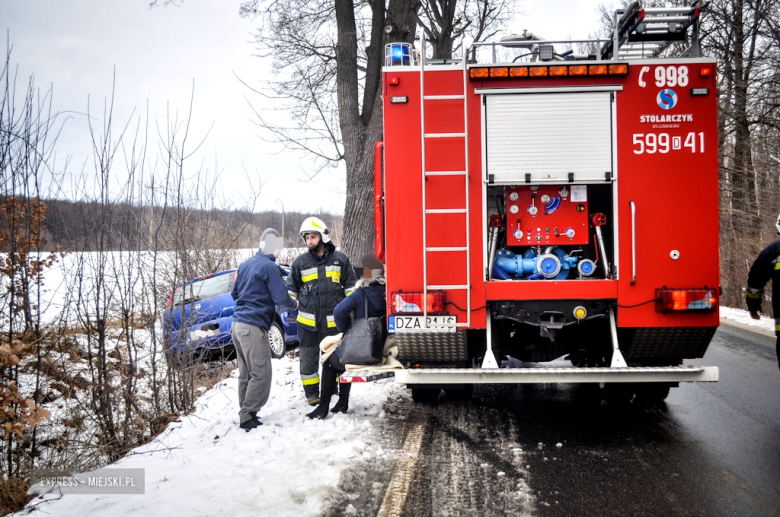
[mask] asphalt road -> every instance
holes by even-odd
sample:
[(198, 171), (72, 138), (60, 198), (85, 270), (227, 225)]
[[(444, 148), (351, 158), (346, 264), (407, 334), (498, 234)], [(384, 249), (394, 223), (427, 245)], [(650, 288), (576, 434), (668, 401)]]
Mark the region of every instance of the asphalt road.
[[(363, 476), (364, 486), (372, 491), (371, 505), (355, 504), (355, 515), (375, 515), (384, 489), (383, 515), (446, 516), (529, 515), (540, 516), (725, 516), (780, 515), (780, 376), (772, 338), (729, 327), (720, 328), (704, 359), (690, 362), (720, 367), (719, 383), (684, 384), (672, 390), (666, 402), (654, 406), (608, 403), (599, 387), (588, 385), (553, 385), (477, 386), (472, 402), (454, 402), (442, 396), (436, 406), (424, 408), (402, 401), (389, 409), (392, 414), (414, 416), (399, 419), (397, 433), (387, 438), (387, 447), (398, 446), (395, 465), (383, 465), (374, 476)], [(400, 445), (411, 436), (417, 437), (410, 453)]]

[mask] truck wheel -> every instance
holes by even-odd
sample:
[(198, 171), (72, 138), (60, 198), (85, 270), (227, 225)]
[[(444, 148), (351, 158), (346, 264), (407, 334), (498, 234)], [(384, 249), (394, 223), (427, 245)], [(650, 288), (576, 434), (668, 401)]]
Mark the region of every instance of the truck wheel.
[(472, 399), (474, 386), (473, 384), (468, 384), (457, 388), (445, 388), (445, 394), (447, 398), (452, 401), (468, 401)]
[(637, 392), (638, 397), (643, 401), (649, 403), (659, 403), (664, 401), (669, 395), (671, 386), (667, 383), (643, 383), (639, 388)]
[(277, 322), (274, 322), (268, 332), (268, 336), (272, 358), (279, 358), (283, 357), (286, 351), (286, 345), (284, 339), (284, 334), (280, 326)]
[(632, 383), (608, 383), (604, 385), (602, 392), (602, 400), (607, 403), (608, 406), (618, 407), (630, 405), (634, 400), (636, 391), (636, 386)]
[(433, 404), (437, 401), (441, 390), (440, 388), (411, 388), (413, 401), (419, 403)]

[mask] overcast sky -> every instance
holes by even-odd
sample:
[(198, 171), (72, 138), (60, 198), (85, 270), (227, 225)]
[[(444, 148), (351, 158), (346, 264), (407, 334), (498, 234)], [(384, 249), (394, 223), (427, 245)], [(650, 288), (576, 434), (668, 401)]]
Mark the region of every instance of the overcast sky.
[[(271, 109), (270, 101), (262, 100), (237, 81), (236, 75), (257, 88), (270, 72), (269, 63), (254, 56), (253, 33), (257, 23), (238, 17), (239, 0), (186, 0), (179, 6), (149, 8), (149, 0), (0, 0), (0, 26), (12, 42), (12, 61), (24, 83), (32, 73), (38, 86), (44, 90), (53, 85), (53, 110), (71, 113), (58, 144), (58, 168), (63, 169), (66, 154), (72, 158), (66, 183), (90, 163), (91, 150), (85, 114), (89, 103), (93, 120), (101, 119), (104, 100), (110, 97), (114, 72), (116, 68), (115, 120), (123, 123), (145, 112), (148, 102), (152, 131), (165, 126), (166, 111), (186, 117), (194, 82), (193, 141), (206, 138), (200, 150), (189, 160), (193, 169), (202, 163), (212, 172), (218, 167), (225, 196), (236, 206), (246, 206), (249, 189), (247, 177), (262, 187), (256, 200), (256, 209), (318, 210), (344, 213), (344, 169), (319, 174), (313, 181), (305, 181), (315, 166), (305, 157), (282, 151), (279, 146), (261, 140), (246, 99), (259, 109)], [(520, 33), (525, 28), (548, 39), (583, 38), (596, 29), (598, 0), (526, 0), (521, 4), (523, 12), (506, 32)]]

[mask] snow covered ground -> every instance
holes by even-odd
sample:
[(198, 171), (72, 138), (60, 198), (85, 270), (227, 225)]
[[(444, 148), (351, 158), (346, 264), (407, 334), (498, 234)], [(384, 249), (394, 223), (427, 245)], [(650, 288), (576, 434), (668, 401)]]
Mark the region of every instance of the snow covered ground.
[(750, 313), (745, 310), (720, 306), (720, 318), (723, 323), (746, 327), (750, 327), (751, 330), (767, 335), (775, 336), (775, 326), (774, 319), (767, 316), (762, 315), (760, 320), (755, 320), (750, 317)]
[(382, 450), (378, 437), (387, 417), (382, 407), (388, 400), (408, 397), (407, 390), (388, 379), (368, 384), (356, 384), (352, 389), (349, 414), (329, 415), (325, 421), (310, 421), (304, 416), (310, 409), (306, 404), (300, 384), (297, 361), (287, 356), (274, 362), (274, 378), (270, 401), (259, 413), (264, 425), (248, 433), (238, 428), (237, 371), (201, 396), (193, 413), (183, 417), (150, 443), (136, 449), (110, 468), (145, 468), (145, 493), (141, 495), (119, 495), (49, 494), (34, 499), (29, 506), (34, 516), (217, 515), (244, 515), (295, 516), (320, 515), (324, 504), (338, 496), (339, 479), (345, 469), (387, 457), (390, 452)]

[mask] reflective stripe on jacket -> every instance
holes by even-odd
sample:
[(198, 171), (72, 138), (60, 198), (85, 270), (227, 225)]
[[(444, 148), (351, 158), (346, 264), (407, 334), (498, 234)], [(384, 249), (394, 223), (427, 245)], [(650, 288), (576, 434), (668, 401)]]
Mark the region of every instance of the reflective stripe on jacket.
[(318, 329), (324, 331), (336, 329), (336, 323), (333, 317), (333, 310), (337, 304), (353, 291), (357, 279), (349, 259), (342, 253), (336, 250), (332, 243), (326, 243), (325, 254), (320, 257), (311, 251), (297, 257), (293, 263), (287, 279), (288, 292), (299, 302), (297, 321), (301, 328), (312, 330)]

